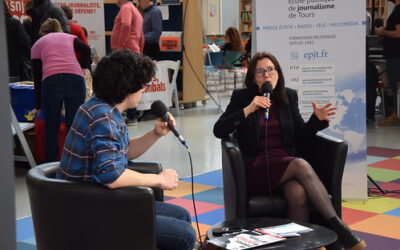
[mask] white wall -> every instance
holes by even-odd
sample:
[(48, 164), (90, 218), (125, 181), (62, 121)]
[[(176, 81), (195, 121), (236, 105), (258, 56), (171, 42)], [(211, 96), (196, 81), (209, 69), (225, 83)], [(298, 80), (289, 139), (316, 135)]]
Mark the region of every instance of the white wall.
[(221, 0), (202, 0), (201, 5), (202, 18), (204, 30), (206, 34), (220, 34), (221, 32)]
[(227, 28), (231, 26), (233, 26), (239, 29), (239, 21), (240, 23), (239, 16), (239, 0), (221, 0), (221, 7), (222, 17), (221, 32), (224, 33)]

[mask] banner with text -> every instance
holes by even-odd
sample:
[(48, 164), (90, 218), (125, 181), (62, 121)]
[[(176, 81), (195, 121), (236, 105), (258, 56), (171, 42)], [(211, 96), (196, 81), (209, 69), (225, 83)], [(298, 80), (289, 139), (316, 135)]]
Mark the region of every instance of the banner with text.
[(278, 58), (285, 76), (286, 86), (297, 90), (299, 95), (299, 109), (306, 122), (313, 112), (311, 102), (315, 101), (321, 106), (331, 101), (338, 109), (336, 115), (332, 120), (329, 127), (323, 133), (343, 139), (348, 143), (349, 148), (343, 180), (343, 199), (367, 199), (366, 144), (366, 118), (365, 109), (366, 105), (365, 92), (365, 1), (353, 0), (255, 0), (255, 32), (253, 32), (256, 41), (255, 48), (257, 52), (262, 51), (272, 52)]
[[(105, 36), (104, 32), (105, 28), (104, 21), (104, 5), (103, 0), (59, 0), (55, 1), (53, 0), (53, 4), (54, 3), (60, 6), (65, 5), (69, 5), (73, 11), (73, 22), (77, 22), (81, 26), (86, 28), (88, 32), (88, 39), (90, 44), (95, 46), (97, 52), (100, 57), (105, 56)], [(23, 20), (27, 18), (25, 11), (25, 4), (29, 0), (6, 0), (10, 11), (13, 16), (23, 22)]]
[(69, 5), (73, 11), (73, 21), (78, 23), (81, 26), (86, 28), (88, 33), (88, 39), (90, 44), (95, 46), (99, 57), (104, 57), (106, 52), (105, 43), (105, 39), (104, 8), (104, 0), (59, 0), (55, 1), (53, 0), (54, 3), (60, 6), (65, 5)]
[(151, 109), (151, 104), (155, 101), (160, 100), (168, 107), (172, 106), (172, 96), (174, 87), (169, 83), (168, 72), (168, 68), (166, 65), (156, 62), (157, 71), (155, 77), (151, 81), (143, 93), (138, 105), (137, 110), (147, 110)]

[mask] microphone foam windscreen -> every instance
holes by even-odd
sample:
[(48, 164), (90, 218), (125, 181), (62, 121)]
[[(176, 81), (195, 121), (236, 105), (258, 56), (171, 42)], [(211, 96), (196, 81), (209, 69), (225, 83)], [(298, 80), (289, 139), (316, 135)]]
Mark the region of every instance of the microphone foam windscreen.
[(272, 84), (268, 81), (264, 83), (261, 88), (261, 93), (272, 93), (273, 91)]
[(153, 102), (151, 106), (151, 110), (154, 115), (158, 117), (161, 117), (165, 115), (168, 111), (167, 107), (166, 106), (162, 101), (158, 100), (154, 102)]

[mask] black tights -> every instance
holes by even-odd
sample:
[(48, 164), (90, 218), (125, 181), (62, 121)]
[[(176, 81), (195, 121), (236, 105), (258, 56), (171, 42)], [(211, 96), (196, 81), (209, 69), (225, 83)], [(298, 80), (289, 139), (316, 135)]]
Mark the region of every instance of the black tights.
[(284, 195), (288, 205), (288, 218), (297, 220), (306, 221), (308, 220), (308, 207), (307, 203), (309, 199), (319, 212), (326, 220), (336, 216), (336, 213), (333, 207), (328, 194), (324, 186), (309, 163), (303, 159), (298, 158), (290, 162), (280, 182), (282, 186)]

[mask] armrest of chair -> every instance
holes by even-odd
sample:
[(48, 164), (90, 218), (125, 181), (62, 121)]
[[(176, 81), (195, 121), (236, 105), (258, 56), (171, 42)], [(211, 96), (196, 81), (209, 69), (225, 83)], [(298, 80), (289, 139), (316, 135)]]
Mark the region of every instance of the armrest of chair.
[(221, 140), (222, 154), (223, 179), (224, 191), (225, 219), (231, 219), (243, 217), (246, 217), (247, 213), (247, 206), (248, 202), (247, 193), (247, 185), (245, 168), (240, 150), (236, 141), (232, 136), (230, 136)]
[(314, 138), (314, 139), (308, 142), (305, 147), (302, 147), (302, 154), (305, 158), (311, 164), (332, 198), (332, 202), (338, 216), (341, 217), (341, 191), (342, 179), (346, 160), (348, 147), (347, 143), (334, 137), (318, 133)]
[[(158, 174), (162, 171), (162, 167), (161, 163), (154, 161), (129, 161), (128, 164), (127, 168), (141, 173), (154, 174)], [(158, 188), (152, 188), (154, 193), (155, 199), (155, 200), (160, 201), (164, 201), (163, 190)]]
[[(155, 249), (155, 214), (153, 189), (145, 187), (129, 187), (117, 189), (109, 189), (99, 184), (91, 183), (83, 183), (57, 179), (53, 178), (59, 163), (50, 163), (38, 166), (30, 170), (27, 176), (27, 182), (32, 214), (38, 248), (49, 249), (57, 249), (60, 245), (68, 249), (74, 249), (78, 245), (82, 249), (92, 250), (113, 249), (126, 249), (126, 246), (136, 246), (140, 249)], [(104, 228), (119, 228), (119, 230), (104, 231)], [(81, 237), (68, 237), (68, 235), (78, 235)], [(96, 239), (95, 241), (81, 240), (83, 239)], [(80, 222), (78, 227), (76, 221)], [(109, 239), (119, 239), (114, 241)]]

